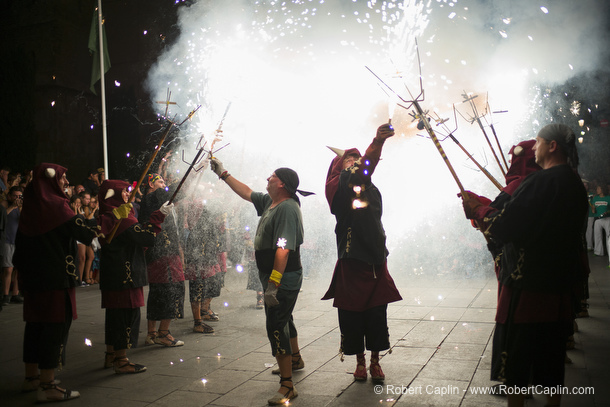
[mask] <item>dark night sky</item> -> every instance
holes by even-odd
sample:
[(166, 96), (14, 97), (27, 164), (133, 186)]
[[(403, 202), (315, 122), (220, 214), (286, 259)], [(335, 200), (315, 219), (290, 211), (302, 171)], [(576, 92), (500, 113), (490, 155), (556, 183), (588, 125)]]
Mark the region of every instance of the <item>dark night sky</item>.
[[(0, 101), (5, 118), (0, 126), (3, 140), (0, 163), (22, 171), (44, 161), (55, 162), (68, 167), (70, 181), (77, 183), (84, 178), (87, 170), (103, 166), (101, 114), (99, 97), (89, 91), (92, 61), (88, 51), (88, 38), (96, 0), (2, 0), (2, 55), (11, 57), (3, 58), (0, 73), (3, 83)], [(172, 0), (138, 0), (122, 1), (104, 0), (103, 7), (112, 66), (106, 75), (108, 120), (108, 135), (110, 150), (110, 166), (115, 169), (113, 177), (138, 176), (131, 174), (137, 169), (123, 168), (121, 159), (124, 151), (136, 151), (144, 145), (151, 133), (159, 129), (143, 86), (147, 71), (158, 55), (179, 32), (175, 25), (177, 5)], [(120, 79), (120, 86), (115, 85), (115, 79)]]

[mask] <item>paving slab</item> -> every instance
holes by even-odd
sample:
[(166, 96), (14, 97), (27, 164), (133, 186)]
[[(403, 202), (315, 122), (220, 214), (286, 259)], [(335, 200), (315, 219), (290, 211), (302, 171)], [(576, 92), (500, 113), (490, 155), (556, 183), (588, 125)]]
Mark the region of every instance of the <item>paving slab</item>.
[[(489, 379), (497, 284), (490, 263), (489, 274), (464, 278), (445, 273), (428, 276), (393, 273), (404, 300), (388, 306), (388, 320), (392, 352), (382, 352), (381, 363), (387, 377), (381, 388), (370, 381), (353, 382), (355, 356), (345, 356), (342, 363), (339, 351), (340, 336), (336, 311), (330, 301), (320, 301), (331, 277), (325, 273), (317, 273), (322, 277), (305, 279), (294, 315), (306, 368), (292, 373), (299, 395), (290, 406), (429, 406), (492, 407), (506, 405), (505, 398), (478, 393), (475, 389), (486, 389), (495, 383)], [(78, 319), (73, 322), (68, 343), (66, 367), (56, 375), (64, 385), (80, 391), (83, 397), (69, 402), (70, 407), (107, 407), (112, 404), (127, 407), (264, 406), (278, 388), (278, 376), (270, 374), (276, 363), (271, 354), (264, 327), (264, 312), (255, 308), (256, 294), (245, 289), (248, 276), (231, 271), (227, 273), (221, 296), (213, 301), (212, 309), (220, 315), (220, 321), (210, 323), (216, 330), (215, 334), (205, 335), (192, 332), (193, 321), (188, 308), (184, 318), (173, 321), (170, 327), (174, 336), (184, 341), (186, 345), (176, 348), (143, 345), (146, 332), (146, 321), (141, 321), (139, 347), (127, 351), (131, 360), (148, 366), (147, 372), (136, 375), (115, 375), (111, 369), (103, 369), (104, 351), (104, 313), (100, 306), (99, 285), (77, 289)], [(610, 274), (607, 257), (590, 256), (590, 317), (577, 319), (579, 330), (575, 335), (576, 349), (567, 352), (573, 363), (566, 366), (566, 386), (589, 394), (567, 394), (562, 397), (562, 406), (579, 406), (610, 407), (610, 348)], [(10, 304), (0, 314), (0, 327), (4, 333), (0, 353), (0, 405), (13, 407), (30, 406), (35, 403), (36, 393), (20, 393), (23, 376), (21, 356), (23, 334), (22, 305)], [(537, 395), (526, 402), (526, 406), (544, 406), (544, 395)], [(143, 307), (142, 318), (147, 314)]]

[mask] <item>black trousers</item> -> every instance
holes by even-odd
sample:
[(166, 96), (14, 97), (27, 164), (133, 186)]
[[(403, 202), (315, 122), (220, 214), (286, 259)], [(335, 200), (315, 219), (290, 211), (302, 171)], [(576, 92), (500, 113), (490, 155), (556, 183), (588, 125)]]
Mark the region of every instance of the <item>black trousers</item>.
[[(572, 324), (564, 322), (549, 322), (545, 323), (513, 324), (507, 327), (502, 324), (496, 324), (497, 339), (494, 333), (494, 357), (492, 361), (492, 373), (496, 372), (499, 378), (504, 378), (507, 386), (513, 386), (524, 387), (530, 384), (551, 387), (563, 385), (565, 374), (565, 358), (567, 334)], [(495, 356), (501, 349), (502, 344), (505, 351), (501, 353), (499, 358)], [(499, 338), (502, 333), (506, 334), (503, 344)]]
[(341, 333), (341, 349), (344, 354), (351, 355), (363, 353), (366, 347), (369, 351), (382, 351), (390, 348), (389, 336), (389, 332), (387, 324), (387, 304), (360, 312), (338, 309), (339, 325)]
[(184, 315), (184, 299), (185, 295), (184, 281), (179, 282), (163, 283), (149, 283), (149, 292), (147, 302), (147, 319), (157, 321), (168, 319), (181, 319)]
[(140, 308), (107, 308), (105, 318), (105, 344), (113, 346), (115, 350), (129, 349), (133, 347), (137, 347), (141, 315)]
[(296, 304), (299, 290), (285, 290), (279, 289), (276, 297), (280, 305), (269, 307), (265, 304), (266, 322), (266, 328), (272, 351), (273, 356), (280, 354), (286, 354), (290, 355), (292, 351), (290, 343), (290, 338), (296, 338), (298, 334), (293, 319), (292, 313)]
[(27, 322), (25, 326), (23, 352), (23, 363), (29, 363), (38, 364), (39, 369), (54, 369), (61, 365), (65, 364), (65, 351), (68, 339), (68, 335), (72, 320), (72, 309), (70, 300), (66, 292), (65, 318), (65, 322), (57, 323), (35, 322)]

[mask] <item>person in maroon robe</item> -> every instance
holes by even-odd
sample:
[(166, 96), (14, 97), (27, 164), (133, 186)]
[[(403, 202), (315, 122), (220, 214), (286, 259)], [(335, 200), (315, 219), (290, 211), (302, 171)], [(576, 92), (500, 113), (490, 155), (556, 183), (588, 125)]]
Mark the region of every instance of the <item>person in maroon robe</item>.
[[(147, 369), (143, 365), (131, 363), (126, 355), (127, 348), (137, 347), (140, 321), (140, 307), (144, 306), (143, 287), (148, 284), (146, 263), (144, 249), (154, 245), (156, 234), (161, 231), (160, 225), (171, 207), (164, 204), (161, 209), (152, 213), (147, 223), (139, 223), (131, 205), (127, 202), (129, 197), (128, 182), (117, 180), (105, 180), (100, 187), (100, 214), (98, 222), (105, 237), (99, 239), (102, 247), (100, 262), (100, 289), (102, 293), (102, 308), (106, 308), (105, 327), (105, 341), (107, 349), (104, 367), (113, 367), (116, 374), (130, 374), (143, 372)], [(120, 222), (109, 244), (108, 241), (118, 221)]]
[(89, 245), (96, 234), (95, 230), (88, 227), (83, 215), (75, 215), (64, 192), (69, 187), (65, 168), (56, 164), (42, 163), (33, 169), (33, 179), (24, 192), (24, 200), (15, 245), (14, 263), (19, 270), (20, 285), (24, 298), (24, 313), (25, 327), (23, 353), (26, 377), (23, 387), (24, 392), (38, 389), (38, 402), (71, 400), (80, 396), (79, 392), (58, 387), (54, 377), (55, 369), (65, 363), (65, 350), (71, 321), (77, 318), (75, 294), (77, 271), (75, 260), (77, 251), (76, 240)]
[[(506, 185), (493, 201), (483, 196), (473, 195), (483, 204), (501, 211), (505, 204), (509, 201), (516, 190), (528, 175), (540, 170), (540, 166), (536, 163), (535, 154), (533, 150), (536, 140), (527, 140), (519, 143), (511, 148), (509, 152), (510, 160), (510, 167), (505, 175)], [(506, 350), (507, 325), (498, 322), (494, 331), (491, 374), (491, 380), (505, 382), (503, 374), (503, 355)], [(503, 244), (488, 233), (487, 238), (487, 246), (493, 257), (495, 274), (499, 278), (501, 271)], [(504, 301), (500, 301), (500, 293), (506, 295), (507, 291), (498, 280), (498, 313), (504, 313), (501, 307), (508, 305)], [(493, 394), (502, 396), (506, 395), (505, 386), (499, 384), (492, 387)], [(472, 222), (474, 226), (484, 229), (488, 226), (482, 218)]]
[(387, 304), (402, 299), (387, 269), (387, 257), (389, 253), (385, 245), (386, 235), (381, 221), (382, 211), (382, 201), (380, 192), (370, 179), (380, 159), (381, 151), (385, 140), (395, 134), (391, 124), (384, 124), (377, 129), (376, 135), (363, 157), (356, 148), (344, 151), (332, 160), (326, 180), (326, 196), (331, 212), (335, 215), (337, 223), (335, 230), (338, 252), (338, 257), (330, 286), (323, 299), (334, 299), (333, 307), (338, 308), (339, 323), (342, 336), (341, 351), (347, 355), (357, 355), (357, 366), (353, 376), (357, 380), (366, 380), (365, 341), (367, 349), (371, 351), (370, 373), (373, 380), (378, 381), (384, 380), (385, 376), (379, 364), (379, 352), (390, 348), (387, 322)]
[[(482, 222), (484, 233), (502, 244), (501, 266), (498, 274), (499, 286), (494, 353), (501, 353), (500, 363), (495, 372), (497, 379), (505, 381), (505, 386), (509, 406), (524, 405), (525, 392), (519, 390), (531, 385), (552, 388), (564, 385), (566, 342), (573, 325), (573, 302), (577, 295), (576, 290), (582, 286), (584, 273), (582, 234), (585, 225), (588, 205), (586, 190), (577, 172), (578, 158), (574, 133), (567, 125), (551, 123), (540, 130), (533, 148), (536, 163), (543, 169), (531, 174), (522, 181), (502, 208), (495, 208), (481, 203), (479, 197), (470, 192), (462, 195), (466, 218)], [(559, 405), (561, 395), (547, 393), (547, 405)]]

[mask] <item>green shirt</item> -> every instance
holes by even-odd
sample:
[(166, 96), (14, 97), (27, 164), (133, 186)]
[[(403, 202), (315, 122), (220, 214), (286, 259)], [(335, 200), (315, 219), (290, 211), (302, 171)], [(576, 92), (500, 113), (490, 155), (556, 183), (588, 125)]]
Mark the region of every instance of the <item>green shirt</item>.
[[(589, 216), (598, 217), (604, 214), (608, 209), (608, 207), (610, 203), (610, 197), (608, 196), (600, 197), (598, 194), (591, 199), (592, 205), (596, 208), (595, 213)], [(588, 212), (591, 214), (591, 211)]]
[[(295, 251), (303, 242), (303, 235), (304, 233), (301, 210), (297, 202), (292, 199), (288, 199), (282, 202), (273, 208), (270, 208), (272, 201), (270, 195), (257, 192), (252, 192), (251, 199), (260, 217), (254, 240), (254, 250), (276, 249), (278, 247)], [(283, 275), (280, 288), (288, 290), (299, 290), (302, 282), (302, 269), (295, 271), (287, 272)], [(260, 273), (260, 278), (265, 288), (270, 275), (267, 273), (264, 274)]]

